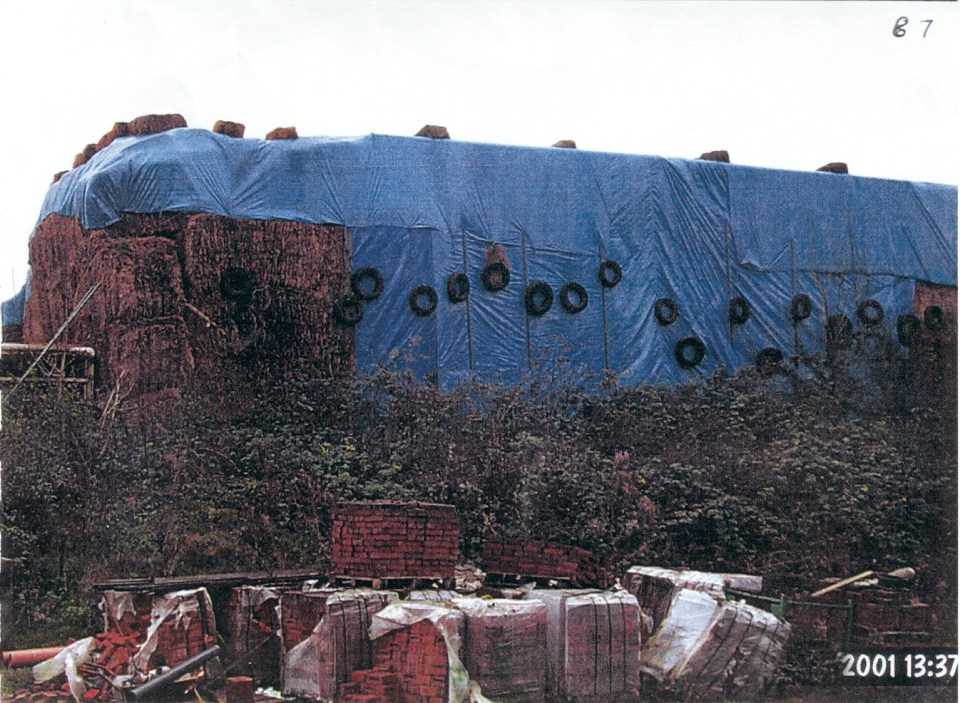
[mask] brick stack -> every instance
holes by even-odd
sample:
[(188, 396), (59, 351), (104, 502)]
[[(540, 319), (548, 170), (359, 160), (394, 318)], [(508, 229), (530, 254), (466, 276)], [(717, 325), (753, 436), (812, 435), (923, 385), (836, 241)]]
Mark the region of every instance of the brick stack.
[[(373, 646), (369, 633), (372, 616), (397, 599), (396, 593), (359, 589), (330, 594), (313, 602), (313, 607), (321, 603), (323, 611), (319, 621), (306, 638), (284, 653), (282, 683), (283, 692), (291, 695), (326, 701), (335, 698), (339, 684), (349, 682), (354, 671), (372, 668), (373, 662)], [(281, 609), (290, 601), (285, 593), (281, 598)], [(291, 642), (296, 635), (288, 628), (286, 636)], [(282, 621), (288, 621), (286, 612), (282, 610)]]
[[(462, 640), (465, 627), (465, 613), (451, 607), (421, 603), (399, 603), (375, 616), (371, 628), (375, 649), (375, 671), (395, 673), (400, 687), (400, 696), (395, 703), (446, 703), (452, 698), (458, 700), (466, 696), (467, 674), (459, 658), (459, 644)], [(345, 690), (348, 695), (370, 695), (369, 690), (359, 687)], [(451, 685), (459, 686), (455, 692), (450, 690)], [(369, 700), (361, 698), (354, 702)]]
[[(147, 671), (161, 665), (173, 666), (205, 650), (215, 643), (217, 633), (212, 604), (206, 589), (201, 588), (159, 595), (149, 592), (105, 592), (100, 606), (103, 611), (106, 631), (124, 636), (135, 635), (140, 646), (132, 661), (138, 670)], [(149, 638), (149, 630), (156, 628)]]
[(635, 695), (639, 687), (642, 616), (636, 598), (625, 592), (596, 592), (569, 590), (534, 590), (528, 595), (529, 599), (542, 601), (547, 607), (547, 685), (548, 699), (585, 703), (604, 703)]
[(562, 544), (520, 540), (514, 541), (488, 540), (484, 545), (484, 551), (481, 565), (484, 570), (490, 573), (515, 575), (536, 578), (549, 578), (566, 580), (571, 585), (582, 587), (605, 587), (609, 585), (610, 578), (599, 565), (593, 554), (587, 550), (578, 547)]
[(547, 612), (545, 604), (539, 601), (490, 600), (475, 598), (457, 600), (455, 604), (466, 616), (466, 627), (463, 649), (463, 661), (472, 680), (479, 685), (484, 696), (499, 703), (544, 703), (546, 692), (547, 641)]
[(391, 671), (379, 669), (371, 669), (352, 672), (350, 683), (341, 684), (339, 691), (339, 703), (403, 703), (403, 694), (398, 675)]
[(327, 612), (327, 600), (340, 591), (333, 589), (320, 589), (311, 591), (292, 591), (281, 594), (280, 599), (281, 619), (280, 628), (282, 653), (287, 653), (294, 647), (308, 638)]
[(279, 605), (281, 593), (279, 588), (264, 586), (242, 586), (231, 590), (228, 602), (228, 616), (224, 634), (226, 640), (228, 659), (234, 663), (232, 673), (252, 677), (256, 683), (264, 685), (275, 685), (279, 682), (281, 653)]
[(453, 579), (458, 553), (459, 522), (455, 507), (447, 505), (378, 501), (340, 504), (334, 513), (332, 537), (334, 574), (339, 577)]

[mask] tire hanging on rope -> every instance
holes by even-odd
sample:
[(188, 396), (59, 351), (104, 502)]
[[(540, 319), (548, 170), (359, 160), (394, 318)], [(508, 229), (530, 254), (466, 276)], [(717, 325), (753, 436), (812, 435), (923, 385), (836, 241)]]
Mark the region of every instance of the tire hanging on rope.
[(912, 314), (905, 314), (898, 316), (896, 324), (896, 329), (898, 341), (902, 346), (909, 347), (915, 343), (921, 332), (922, 323), (918, 317)]
[(849, 318), (841, 312), (830, 316), (827, 321), (826, 332), (826, 343), (829, 350), (839, 350), (848, 349), (852, 346), (853, 340), (853, 327)]
[(792, 319), (795, 323), (808, 319), (812, 313), (813, 307), (813, 303), (810, 296), (804, 293), (800, 293), (793, 296), (790, 306), (790, 314)]
[(364, 312), (363, 307), (363, 302), (350, 294), (341, 298), (334, 304), (333, 313), (335, 321), (341, 326), (350, 328), (355, 326), (362, 320)]
[(876, 300), (870, 299), (861, 302), (857, 307), (856, 314), (860, 323), (864, 325), (876, 325), (882, 323), (885, 316), (885, 312), (883, 306)]
[(480, 276), (481, 282), (484, 288), (490, 292), (497, 292), (506, 288), (509, 283), (510, 277), (509, 269), (502, 262), (493, 262), (483, 267)]
[(566, 312), (573, 314), (577, 314), (585, 310), (588, 305), (588, 293), (584, 286), (576, 282), (567, 282), (561, 289), (559, 295), (560, 304)]
[(384, 280), (383, 276), (379, 270), (373, 267), (362, 267), (352, 274), (350, 282), (351, 289), (356, 297), (363, 301), (371, 301), (377, 299), (382, 293), (384, 289)]
[(455, 305), (468, 299), (470, 291), (470, 285), (468, 276), (461, 272), (453, 272), (448, 278), (446, 284), (446, 289), (448, 300)]
[(616, 286), (621, 282), (623, 275), (622, 268), (616, 261), (610, 260), (604, 260), (600, 265), (598, 271), (598, 278), (601, 285), (605, 288), (612, 288)]
[(679, 311), (677, 303), (671, 299), (665, 297), (657, 300), (654, 305), (654, 315), (659, 325), (664, 326), (668, 326), (676, 321), (679, 317)]
[(728, 318), (730, 323), (735, 324), (743, 324), (751, 317), (751, 307), (749, 302), (742, 296), (738, 296), (730, 300), (728, 307)]
[(701, 363), (706, 353), (706, 348), (702, 341), (696, 337), (691, 336), (682, 339), (675, 345), (674, 356), (679, 366), (684, 369), (692, 369)]
[(237, 267), (230, 267), (223, 270), (220, 276), (219, 283), (219, 288), (222, 296), (225, 300), (241, 302), (247, 301), (251, 298), (254, 287), (254, 282), (253, 277), (247, 270)]
[(931, 305), (926, 308), (924, 312), (924, 326), (930, 331), (936, 333), (942, 332), (946, 326), (946, 322), (944, 313), (941, 307), (935, 305)]
[(528, 314), (537, 317), (544, 315), (552, 306), (553, 302), (553, 289), (544, 281), (537, 280), (530, 284), (525, 291), (525, 307)]
[[(408, 300), (409, 306), (414, 313), (421, 318), (429, 315), (436, 309), (438, 302), (438, 296), (435, 290), (429, 285), (420, 285), (413, 289), (409, 295)], [(426, 298), (425, 305), (420, 299)]]

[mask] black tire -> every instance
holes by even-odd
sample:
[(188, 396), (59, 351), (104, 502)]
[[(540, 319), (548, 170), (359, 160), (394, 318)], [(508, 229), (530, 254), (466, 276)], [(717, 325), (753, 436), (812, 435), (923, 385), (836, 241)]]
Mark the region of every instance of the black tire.
[(502, 263), (496, 261), (485, 266), (482, 270), (480, 276), (481, 282), (484, 288), (490, 292), (497, 292), (506, 288), (509, 283), (510, 277), (509, 269)]
[(749, 302), (742, 296), (738, 296), (730, 300), (728, 307), (728, 318), (730, 323), (735, 324), (744, 324), (750, 318), (752, 310)]
[(334, 304), (333, 311), (335, 320), (340, 326), (347, 327), (354, 327), (362, 320), (364, 312), (363, 307), (363, 302), (350, 294), (341, 298)]
[(812, 313), (813, 309), (813, 302), (809, 295), (801, 293), (792, 296), (790, 308), (790, 315), (794, 322), (799, 322), (808, 319)]
[[(352, 292), (357, 298), (363, 301), (370, 301), (374, 300), (380, 296), (384, 289), (384, 280), (383, 276), (379, 270), (373, 267), (363, 267), (352, 274), (350, 283)], [(372, 288), (368, 286), (368, 281), (372, 284)]]
[(538, 317), (544, 314), (552, 307), (554, 295), (551, 287), (544, 281), (537, 280), (530, 284), (525, 291), (525, 307), (528, 314), (532, 316)]
[(923, 322), (927, 330), (936, 333), (942, 332), (946, 326), (946, 322), (944, 313), (941, 307), (934, 305), (927, 307), (924, 312)]
[(848, 349), (852, 346), (853, 340), (853, 327), (849, 318), (841, 312), (830, 316), (827, 321), (826, 332), (826, 343), (829, 350), (836, 350)]
[(896, 326), (898, 340), (901, 345), (908, 347), (914, 344), (920, 335), (922, 325), (921, 321), (917, 316), (910, 314), (898, 315)]
[(454, 304), (466, 301), (468, 299), (470, 291), (470, 285), (468, 276), (461, 272), (454, 272), (448, 278), (446, 284), (446, 289), (448, 300)]
[(654, 314), (657, 321), (661, 326), (668, 326), (676, 321), (679, 317), (679, 309), (677, 303), (669, 298), (659, 298), (654, 305)]
[(237, 267), (231, 267), (222, 271), (219, 281), (219, 287), (222, 297), (227, 300), (240, 302), (247, 301), (251, 298), (254, 287), (254, 280), (252, 275), (247, 270)]
[[(435, 290), (429, 285), (420, 285), (413, 289), (409, 295), (408, 302), (411, 309), (417, 316), (424, 317), (430, 315), (436, 308), (438, 304), (438, 296)], [(421, 298), (426, 298), (426, 304), (421, 303)]]
[[(580, 284), (576, 282), (569, 282), (561, 288), (559, 295), (560, 304), (567, 313), (574, 314), (578, 314), (587, 308), (589, 300), (587, 290)], [(576, 302), (571, 298), (575, 296)]]
[(623, 275), (622, 268), (616, 261), (610, 260), (604, 260), (600, 265), (598, 271), (598, 278), (601, 285), (606, 288), (613, 288), (621, 282)]
[(885, 314), (883, 306), (876, 300), (870, 299), (861, 302), (857, 307), (856, 314), (859, 322), (864, 325), (878, 325), (884, 320)]
[(692, 369), (701, 363), (706, 353), (706, 348), (702, 341), (695, 337), (691, 336), (682, 339), (675, 345), (674, 356), (679, 366), (684, 369)]
[(758, 352), (755, 358), (755, 366), (760, 372), (767, 373), (771, 372), (783, 362), (784, 358), (783, 352), (779, 349), (774, 347), (767, 347)]

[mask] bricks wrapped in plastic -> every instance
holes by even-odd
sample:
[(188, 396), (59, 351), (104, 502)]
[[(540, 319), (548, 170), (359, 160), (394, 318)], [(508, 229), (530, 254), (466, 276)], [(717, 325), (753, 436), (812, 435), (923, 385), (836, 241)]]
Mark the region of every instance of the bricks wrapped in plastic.
[[(457, 703), (464, 700), (470, 691), (469, 675), (461, 660), (461, 649), (465, 628), (465, 615), (460, 610), (445, 604), (431, 604), (419, 602), (402, 602), (387, 607), (374, 616), (370, 631), (375, 647), (375, 670), (396, 675), (401, 691), (398, 703), (410, 701), (421, 703)], [(345, 693), (364, 696), (365, 691), (348, 689)]]
[(547, 610), (547, 645), (548, 649), (547, 680), (548, 699), (593, 703), (613, 701), (623, 696), (634, 695), (638, 689), (640, 676), (639, 659), (641, 644), (642, 614), (636, 598), (625, 591), (608, 592), (565, 590), (533, 590), (527, 597), (544, 602)]
[[(309, 636), (286, 652), (283, 660), (282, 687), (284, 693), (314, 700), (331, 700), (336, 696), (339, 685), (348, 682), (354, 671), (373, 668), (373, 647), (369, 633), (372, 618), (379, 611), (398, 598), (396, 593), (357, 588), (323, 596), (321, 618)], [(287, 601), (285, 593), (281, 598), (281, 611)]]
[(342, 577), (453, 579), (458, 555), (459, 520), (454, 506), (422, 503), (404, 503), (385, 501), (368, 502), (344, 503), (337, 506), (333, 516), (332, 540), (334, 573)]
[(652, 617), (654, 628), (658, 628), (662, 622), (678, 589), (687, 588), (694, 590), (723, 594), (725, 587), (752, 593), (760, 593), (762, 589), (762, 577), (745, 574), (702, 572), (703, 571), (646, 566), (633, 566), (624, 574), (623, 587), (636, 597), (643, 611)]
[(223, 626), (228, 658), (233, 664), (232, 673), (251, 677), (259, 684), (275, 686), (280, 680), (281, 649), (279, 608), (281, 592), (278, 588), (266, 586), (243, 586), (232, 589), (229, 597), (227, 622)]
[(472, 681), (476, 683), (485, 697), (498, 703), (544, 703), (546, 692), (547, 639), (547, 610), (544, 602), (534, 600), (520, 601), (497, 599), (463, 598), (453, 602), (455, 606), (466, 615), (465, 634), (462, 659)]
[(677, 693), (686, 699), (699, 700), (749, 699), (757, 697), (766, 690), (783, 658), (791, 627), (770, 613), (742, 602), (730, 602), (715, 594), (684, 588), (676, 592), (666, 618), (644, 648), (642, 654), (642, 670), (656, 681), (662, 690)]

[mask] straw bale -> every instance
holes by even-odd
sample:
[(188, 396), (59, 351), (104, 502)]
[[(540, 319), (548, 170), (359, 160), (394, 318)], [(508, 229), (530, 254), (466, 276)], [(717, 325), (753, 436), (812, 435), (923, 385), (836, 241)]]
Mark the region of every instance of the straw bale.
[(553, 144), (552, 147), (561, 148), (577, 149), (576, 141), (567, 139), (562, 139)]
[(133, 136), (153, 134), (162, 132), (178, 128), (184, 128), (188, 126), (186, 121), (181, 114), (171, 113), (173, 114), (150, 114), (137, 117), (128, 123), (128, 134)]
[(98, 151), (108, 147), (116, 138), (127, 136), (129, 133), (129, 125), (125, 122), (116, 122), (111, 129), (111, 130), (102, 136), (96, 145)]
[(298, 135), (296, 127), (278, 127), (265, 134), (265, 140), (274, 140), (297, 139)]
[(433, 139), (450, 139), (450, 135), (446, 127), (443, 126), (427, 124), (419, 130), (415, 136), (420, 137), (425, 137)]
[(218, 120), (215, 123), (212, 131), (219, 134), (223, 134), (230, 137), (243, 138), (245, 131), (245, 124), (230, 121)]

